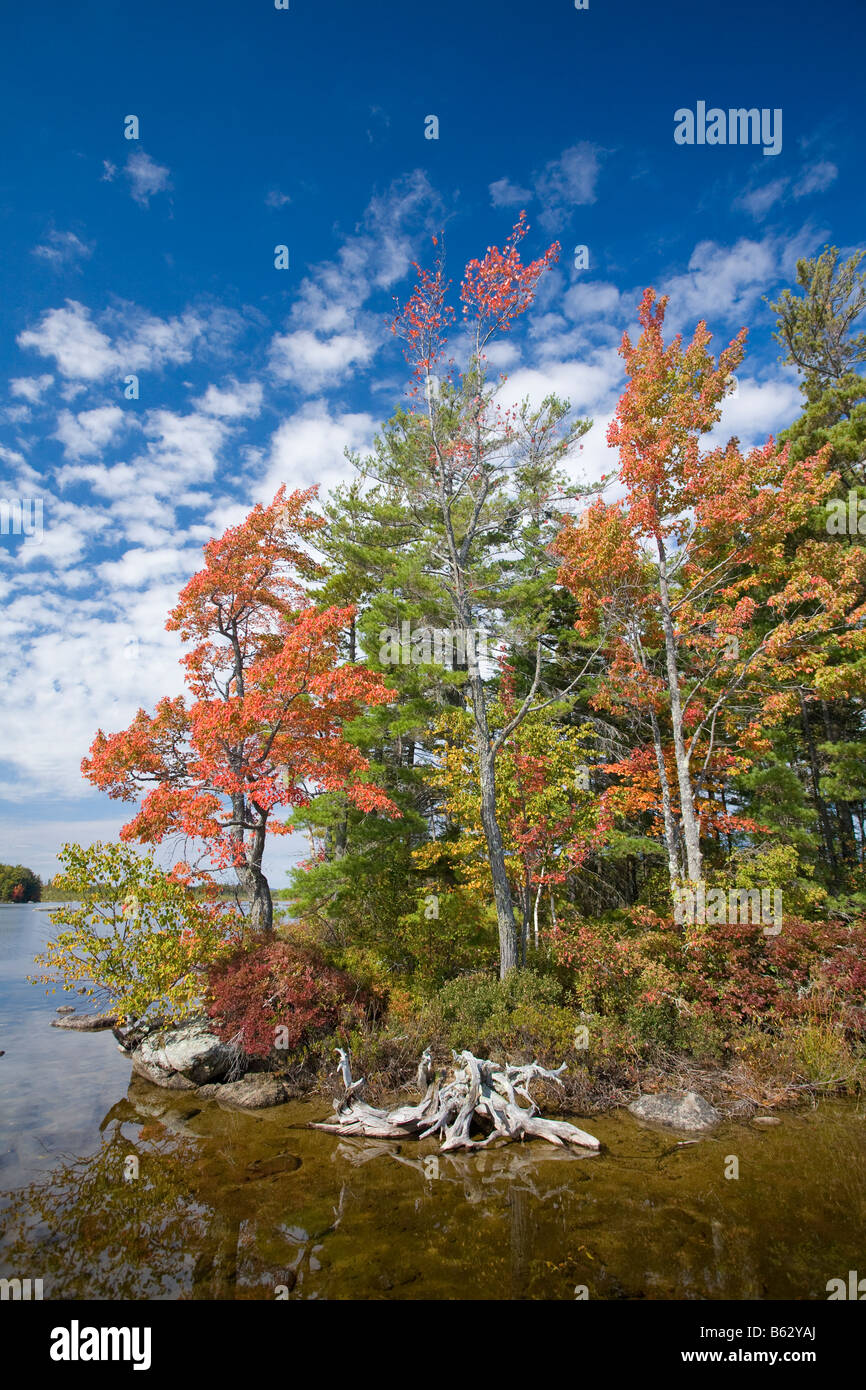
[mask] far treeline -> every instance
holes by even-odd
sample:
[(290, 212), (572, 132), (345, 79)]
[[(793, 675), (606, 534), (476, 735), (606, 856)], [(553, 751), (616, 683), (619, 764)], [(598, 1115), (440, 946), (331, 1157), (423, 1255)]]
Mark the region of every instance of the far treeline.
[(40, 878), (29, 869), (21, 865), (0, 864), (0, 902), (39, 902), (43, 886)]
[[(638, 307), (639, 333), (621, 340), (626, 383), (607, 434), (619, 468), (601, 482), (579, 486), (581, 441), (591, 426), (555, 396), (513, 404), (487, 360), (527, 309), (560, 248), (522, 262), (523, 214), (506, 244), (467, 264), (460, 286), (462, 369), (449, 357), (448, 332), (456, 317), (440, 244), (392, 323), (412, 370), (412, 392), (382, 428), (370, 456), (351, 458), (357, 477), (320, 500), (315, 491), (285, 492), (205, 548), (205, 566), (185, 587), (167, 625), (191, 646), (183, 661), (190, 698), (165, 699), (120, 734), (98, 733), (82, 771), (97, 786), (140, 807), (121, 837), (153, 845), (175, 834), (207, 846), (211, 869), (236, 868), (248, 909), (223, 938), (242, 941), (244, 980), (261, 977), (262, 998), (272, 999), (274, 913), (264, 862), (267, 834), (302, 830), (314, 848), (285, 889), (296, 947), (409, 1012), (472, 979), (491, 1008), (487, 983), (540, 975), (554, 981), (534, 1017), (547, 1017), (554, 997), (576, 1017), (607, 1017), (670, 1046), (726, 1038), (742, 1023), (762, 1029), (821, 1000), (843, 1031), (863, 1034), (866, 920), (863, 868), (866, 791), (866, 424), (863, 252), (844, 260), (834, 247), (797, 264), (797, 284), (771, 304), (782, 359), (800, 374), (803, 410), (779, 436), (746, 447), (716, 429), (745, 355), (745, 328), (715, 356), (704, 321), (685, 337), (665, 335), (666, 300), (647, 289)], [(174, 872), (200, 883), (199, 865)]]

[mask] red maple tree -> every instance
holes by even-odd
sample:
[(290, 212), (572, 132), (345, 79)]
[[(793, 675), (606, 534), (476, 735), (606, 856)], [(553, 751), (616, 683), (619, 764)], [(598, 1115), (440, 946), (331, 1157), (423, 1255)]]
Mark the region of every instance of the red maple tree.
[[(204, 844), (203, 860), (214, 870), (233, 868), (251, 901), (250, 924), (265, 931), (272, 927), (272, 901), (262, 862), (267, 833), (287, 833), (288, 825), (274, 815), (276, 808), (305, 806), (316, 791), (341, 790), (360, 810), (400, 814), (382, 790), (367, 780), (368, 762), (343, 736), (341, 729), (367, 705), (386, 703), (396, 694), (362, 664), (340, 662), (340, 639), (355, 614), (353, 607), (318, 610), (309, 602), (301, 581), (319, 569), (302, 544), (326, 523), (308, 509), (316, 488), (289, 494), (282, 486), (269, 506), (256, 505), (244, 521), (204, 547), (205, 565), (185, 586), (165, 626), (196, 645), (181, 658), (189, 695), (160, 699), (152, 716), (141, 708), (126, 731), (106, 736), (100, 729), (82, 766), (83, 775), (113, 798), (142, 801), (137, 815), (121, 830), (121, 839), (157, 843), (173, 833)], [(211, 875), (200, 862), (194, 872), (204, 879)]]
[(702, 447), (702, 438), (718, 423), (733, 371), (743, 357), (745, 330), (715, 360), (707, 347), (711, 335), (702, 321), (685, 347), (679, 334), (666, 344), (662, 334), (667, 301), (647, 289), (640, 305), (641, 336), (635, 344), (624, 334), (621, 349), (629, 379), (608, 432), (608, 442), (618, 447), (624, 499), (609, 505), (597, 500), (577, 523), (569, 522), (556, 542), (563, 564), (559, 579), (578, 600), (578, 631), (604, 634), (607, 660), (593, 700), (614, 712), (642, 714), (652, 730), (653, 758), (640, 757), (640, 781), (657, 778), (672, 889), (684, 878), (696, 882), (702, 878), (701, 833), (733, 823), (713, 802), (712, 784), (722, 770), (748, 766), (749, 756), (766, 744), (768, 727), (792, 709), (798, 679), (820, 679), (828, 661), (828, 637), (851, 651), (864, 648), (863, 552), (797, 536), (835, 483), (823, 453), (795, 463), (773, 441), (744, 452), (735, 438), (716, 448)]

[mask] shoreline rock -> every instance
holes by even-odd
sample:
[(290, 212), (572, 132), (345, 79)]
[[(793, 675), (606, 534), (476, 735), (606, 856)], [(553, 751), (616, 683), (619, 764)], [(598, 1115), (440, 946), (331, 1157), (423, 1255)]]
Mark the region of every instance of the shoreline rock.
[(703, 1131), (716, 1127), (723, 1119), (719, 1111), (695, 1091), (667, 1091), (656, 1094), (644, 1094), (627, 1106), (628, 1111), (640, 1119), (686, 1131)]
[(268, 1108), (285, 1103), (289, 1098), (286, 1088), (277, 1078), (260, 1073), (251, 1073), (237, 1080), (221, 1084), (209, 1084), (198, 1088), (198, 1095), (216, 1100), (220, 1103), (244, 1109), (257, 1109)]
[(223, 1042), (201, 1021), (172, 1029), (155, 1031), (141, 1041), (131, 1054), (132, 1065), (135, 1072), (154, 1084), (171, 1089), (192, 1089), (212, 1082), (225, 1080), (238, 1067), (239, 1055), (236, 1049)]
[(113, 1028), (118, 1023), (118, 1016), (114, 1014), (68, 1014), (51, 1020), (51, 1027), (79, 1031), (99, 1031)]

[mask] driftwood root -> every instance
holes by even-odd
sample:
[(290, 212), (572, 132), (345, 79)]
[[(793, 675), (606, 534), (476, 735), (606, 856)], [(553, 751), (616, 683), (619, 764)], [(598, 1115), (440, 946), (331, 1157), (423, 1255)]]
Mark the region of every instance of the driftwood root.
[[(501, 1065), (488, 1059), (477, 1058), (469, 1051), (454, 1054), (454, 1065), (447, 1071), (433, 1076), (428, 1050), (422, 1057), (417, 1078), (420, 1083), (429, 1078), (424, 1098), (416, 1105), (403, 1105), (391, 1110), (373, 1108), (359, 1097), (365, 1078), (353, 1081), (348, 1053), (338, 1050), (345, 1094), (334, 1102), (335, 1119), (317, 1123), (311, 1127), (342, 1135), (354, 1135), (377, 1139), (427, 1138), (439, 1136), (441, 1152), (482, 1149), (497, 1139), (507, 1141), (539, 1138), (559, 1147), (571, 1146), (599, 1150), (599, 1140), (570, 1123), (541, 1116), (528, 1088), (533, 1080), (540, 1078), (560, 1084), (565, 1064), (553, 1071), (534, 1063), (524, 1066)], [(521, 1105), (518, 1096), (529, 1102)]]

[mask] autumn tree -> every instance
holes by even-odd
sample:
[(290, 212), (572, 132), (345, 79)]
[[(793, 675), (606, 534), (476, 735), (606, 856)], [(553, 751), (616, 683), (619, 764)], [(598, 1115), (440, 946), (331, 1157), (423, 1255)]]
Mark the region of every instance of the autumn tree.
[[(796, 290), (787, 289), (769, 306), (777, 315), (776, 337), (783, 349), (782, 360), (797, 368), (803, 397), (802, 414), (780, 436), (794, 458), (805, 457), (821, 448), (827, 449), (829, 466), (839, 476), (831, 498), (810, 518), (809, 534), (825, 539), (829, 531), (834, 545), (845, 547), (866, 545), (866, 376), (866, 333), (863, 328), (866, 305), (866, 271), (862, 267), (864, 253), (860, 251), (843, 260), (837, 248), (827, 246), (819, 256), (797, 261)], [(866, 794), (866, 778), (835, 775), (840, 759), (851, 771), (857, 765), (846, 750), (860, 742), (862, 735), (862, 709), (859, 703), (831, 697), (805, 681), (800, 689), (794, 727), (786, 733), (786, 747), (779, 751), (784, 767), (793, 753), (802, 763), (821, 838), (823, 871), (835, 893), (850, 894), (852, 868), (858, 864), (862, 850), (862, 833), (858, 828), (858, 805)], [(835, 662), (852, 660), (837, 651)]]
[[(503, 742), (497, 763), (497, 812), (502, 828), (505, 865), (511, 893), (520, 910), (519, 950), (523, 964), (530, 944), (539, 947), (541, 894), (548, 893), (551, 925), (556, 923), (553, 894), (582, 863), (590, 847), (597, 843), (600, 828), (599, 805), (590, 788), (587, 759), (594, 740), (590, 727), (565, 727), (556, 720), (563, 710), (552, 707), (528, 713)], [(416, 863), (433, 871), (448, 868), (470, 892), (485, 894), (490, 888), (490, 865), (482, 819), (483, 792), (471, 711), (461, 709), (444, 712), (437, 723), (438, 756), (426, 775), (441, 794), (447, 821), (455, 830), (432, 839), (414, 853)], [(512, 670), (506, 665), (498, 696), (488, 706), (488, 725), (494, 735), (512, 723), (517, 709)]]
[[(507, 334), (532, 302), (540, 278), (558, 256), (557, 244), (529, 264), (522, 263), (518, 246), (528, 229), (522, 213), (504, 249), (490, 247), (482, 259), (469, 262), (461, 286), (464, 329), (469, 341), (468, 360), (462, 372), (446, 358), (448, 329), (454, 320), (440, 247), (433, 271), (417, 268), (416, 288), (394, 318), (393, 331), (403, 339), (413, 378), (410, 407), (390, 422), (364, 472), (379, 485), (392, 508), (402, 507), (403, 555), (412, 557), (403, 575), (404, 591), (414, 590), (431, 607), (443, 605), (453, 630), (465, 638), (465, 682), (479, 764), (482, 823), (497, 915), (501, 976), (518, 966), (518, 936), (497, 804), (496, 764), (507, 737), (526, 717), (540, 689), (553, 569), (546, 545), (555, 532), (557, 499), (564, 485), (559, 466), (588, 425), (567, 422), (568, 406), (551, 395), (538, 407), (503, 408), (497, 398), (502, 384), (487, 377), (486, 350), (497, 337)], [(472, 633), (516, 649), (532, 651), (532, 674), (510, 725), (492, 733), (489, 723), (490, 677)]]
[(367, 760), (343, 736), (343, 726), (365, 706), (388, 701), (394, 693), (360, 663), (341, 661), (341, 640), (355, 613), (351, 606), (319, 609), (311, 604), (302, 582), (318, 573), (306, 544), (325, 523), (309, 509), (316, 489), (287, 493), (282, 487), (269, 506), (256, 505), (244, 521), (204, 547), (205, 566), (185, 586), (165, 625), (193, 647), (181, 659), (189, 695), (159, 700), (153, 716), (140, 709), (127, 730), (107, 736), (100, 729), (81, 768), (86, 778), (113, 797), (132, 802), (145, 793), (138, 813), (121, 831), (121, 838), (155, 844), (173, 833), (204, 844), (205, 869), (233, 869), (251, 902), (250, 925), (266, 931), (272, 926), (272, 900), (262, 865), (267, 833), (287, 833), (287, 823), (274, 812), (307, 804), (318, 791), (339, 791), (364, 812), (396, 810), (387, 797), (369, 778)]
[(707, 348), (710, 335), (702, 321), (685, 348), (679, 335), (666, 345), (662, 336), (666, 300), (647, 290), (640, 306), (641, 335), (636, 345), (624, 334), (621, 350), (629, 379), (607, 437), (619, 451), (624, 500), (610, 505), (596, 501), (578, 524), (568, 523), (556, 545), (564, 560), (561, 578), (578, 600), (579, 627), (605, 629), (609, 661), (600, 699), (643, 701), (650, 721), (662, 801), (672, 889), (684, 878), (697, 883), (703, 874), (702, 821), (711, 813), (707, 785), (717, 766), (763, 745), (767, 723), (782, 718), (796, 698), (796, 673), (808, 670), (829, 683), (828, 648), (834, 642), (859, 652), (864, 646), (861, 561), (815, 541), (794, 542), (797, 532), (833, 486), (822, 455), (794, 462), (772, 442), (744, 453), (737, 440), (701, 450), (702, 437), (719, 421), (722, 403), (743, 352), (744, 331), (715, 360)]
[(776, 339), (784, 349), (782, 360), (796, 367), (801, 380), (805, 406), (802, 416), (780, 436), (790, 445), (792, 457), (805, 457), (828, 445), (832, 469), (838, 471), (845, 488), (866, 487), (866, 383), (862, 370), (866, 359), (866, 334), (861, 325), (866, 306), (866, 270), (860, 268), (866, 254), (860, 250), (842, 262), (837, 247), (826, 247), (819, 257), (799, 259), (796, 268), (798, 294), (787, 288), (769, 307), (777, 314)]

